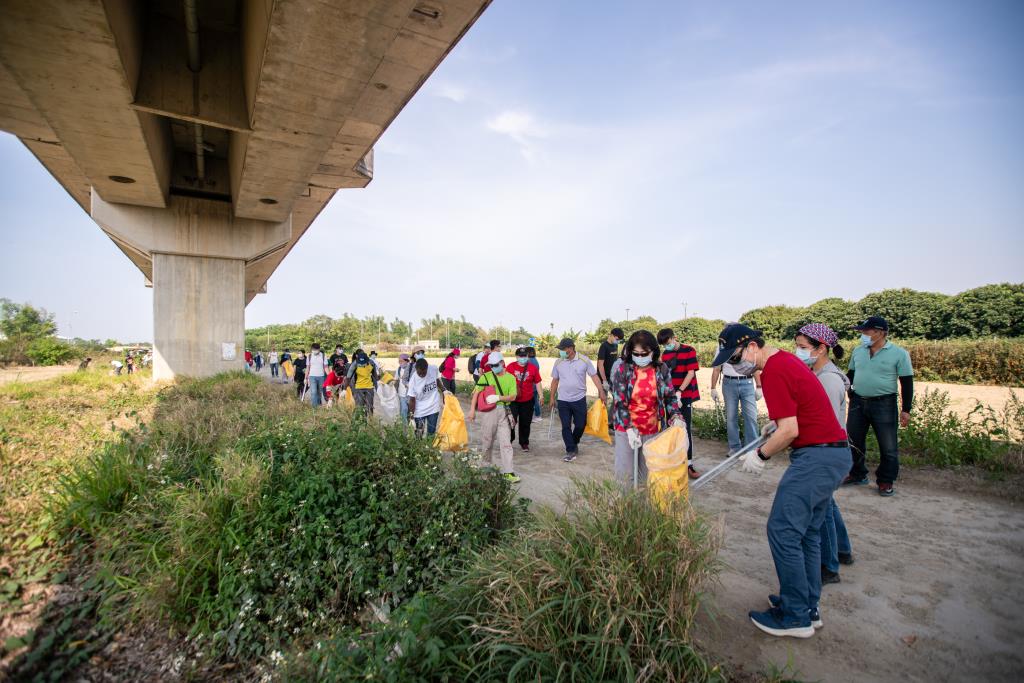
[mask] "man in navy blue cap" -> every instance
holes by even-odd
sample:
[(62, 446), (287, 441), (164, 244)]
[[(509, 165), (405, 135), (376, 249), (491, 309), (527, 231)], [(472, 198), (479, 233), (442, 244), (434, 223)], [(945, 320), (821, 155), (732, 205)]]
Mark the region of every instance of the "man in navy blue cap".
[[(852, 328), (861, 332), (861, 343), (851, 354), (847, 373), (851, 383), (851, 389), (846, 428), (849, 434), (853, 460), (851, 469), (843, 484), (868, 484), (865, 456), (867, 429), (873, 426), (880, 453), (880, 463), (875, 473), (880, 496), (892, 496), (895, 492), (893, 486), (899, 473), (897, 424), (905, 428), (909, 423), (913, 397), (913, 371), (909, 352), (887, 340), (889, 325), (883, 317), (871, 316)], [(897, 414), (897, 380), (900, 388), (901, 408)]]
[(818, 608), (821, 590), (820, 528), (828, 511), (831, 497), (848, 471), (851, 456), (846, 433), (838, 420), (822, 384), (804, 362), (791, 353), (766, 345), (761, 332), (736, 323), (722, 330), (719, 340), (719, 351), (712, 364), (716, 367), (728, 362), (737, 373), (749, 376), (760, 369), (764, 397), (770, 418), (776, 423), (776, 429), (761, 447), (742, 458), (741, 470), (758, 474), (763, 468), (764, 461), (790, 447), (790, 464), (779, 483), (767, 523), (767, 534), (780, 588), (778, 595), (769, 595), (770, 610), (752, 611), (748, 615), (757, 628), (771, 635), (809, 638), (822, 623)]

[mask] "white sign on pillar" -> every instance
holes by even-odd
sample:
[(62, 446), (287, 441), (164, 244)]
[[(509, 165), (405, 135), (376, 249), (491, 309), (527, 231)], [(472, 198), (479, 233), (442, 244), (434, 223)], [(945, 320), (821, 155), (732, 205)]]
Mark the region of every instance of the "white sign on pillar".
[(237, 344), (234, 342), (222, 342), (222, 360), (227, 361), (232, 361), (236, 360), (237, 354)]

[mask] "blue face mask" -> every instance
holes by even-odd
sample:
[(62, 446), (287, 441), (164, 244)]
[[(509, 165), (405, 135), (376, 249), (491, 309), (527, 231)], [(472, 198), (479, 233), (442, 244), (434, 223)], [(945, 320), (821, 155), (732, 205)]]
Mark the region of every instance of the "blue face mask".
[(673, 343), (668, 343), (664, 345), (664, 349), (667, 351), (671, 351), (675, 349), (675, 344)]
[(861, 334), (860, 339), (861, 346), (868, 347), (872, 346), (873, 342), (872, 338), (865, 334)]
[(805, 348), (797, 347), (795, 350), (795, 354), (797, 358), (798, 358), (806, 364), (811, 366), (816, 362), (816, 358), (812, 357), (810, 350)]
[(564, 350), (559, 350), (559, 354), (560, 358), (565, 359), (569, 358), (568, 357), (568, 353)]
[(652, 355), (643, 356), (633, 355), (631, 356), (633, 363), (639, 367), (645, 367), (649, 365), (652, 361)]

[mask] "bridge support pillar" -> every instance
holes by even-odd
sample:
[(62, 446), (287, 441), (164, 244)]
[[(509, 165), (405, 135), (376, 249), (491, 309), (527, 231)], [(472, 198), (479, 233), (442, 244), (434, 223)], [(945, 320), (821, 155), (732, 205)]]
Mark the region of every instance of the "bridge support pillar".
[(206, 376), (229, 370), (242, 370), (244, 365), (245, 264), (242, 260), (185, 255), (154, 253), (153, 258), (154, 380), (171, 379), (177, 375)]
[(171, 379), (178, 375), (203, 376), (244, 368), (244, 307), (256, 292), (246, 281), (262, 260), (286, 248), (291, 238), (291, 219), (273, 222), (236, 218), (229, 203), (191, 197), (171, 196), (166, 209), (105, 202), (94, 190), (92, 194), (92, 217), (114, 241), (141, 269), (153, 285), (154, 343), (153, 379)]

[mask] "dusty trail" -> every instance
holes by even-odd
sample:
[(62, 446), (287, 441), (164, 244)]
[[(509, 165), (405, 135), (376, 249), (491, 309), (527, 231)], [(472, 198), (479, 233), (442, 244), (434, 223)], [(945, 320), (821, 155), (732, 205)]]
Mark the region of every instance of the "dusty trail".
[[(1024, 617), (1024, 583), (1024, 512), (1010, 500), (984, 494), (989, 486), (964, 474), (905, 469), (895, 497), (884, 500), (869, 486), (842, 490), (836, 495), (851, 534), (856, 563), (841, 570), (842, 582), (824, 588), (821, 610), (826, 626), (809, 640), (778, 639), (759, 633), (745, 616), (750, 609), (764, 609), (768, 593), (778, 591), (764, 526), (776, 487), (788, 461), (783, 457), (774, 459), (759, 478), (734, 470), (694, 494), (694, 503), (717, 519), (723, 530), (721, 557), (726, 566), (712, 590), (717, 618), (701, 617), (698, 639), (705, 648), (740, 671), (764, 671), (772, 664), (782, 668), (791, 658), (801, 679), (824, 681), (959, 681), (963, 680), (1018, 681), (1024, 668)], [(612, 447), (585, 436), (576, 462), (564, 464), (557, 417), (548, 440), (548, 410), (542, 422), (534, 424), (530, 455), (515, 447), (515, 468), (522, 478), (521, 493), (539, 503), (560, 507), (560, 494), (571, 482), (570, 477), (611, 477)], [(724, 458), (726, 448), (718, 442), (696, 441), (694, 462), (704, 471)], [(479, 443), (474, 425), (470, 423), (471, 446)]]

